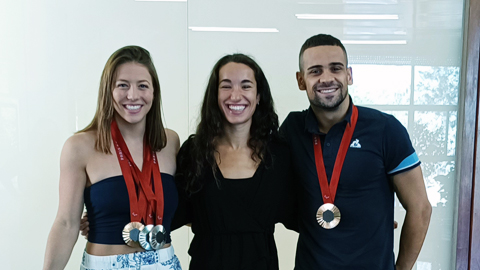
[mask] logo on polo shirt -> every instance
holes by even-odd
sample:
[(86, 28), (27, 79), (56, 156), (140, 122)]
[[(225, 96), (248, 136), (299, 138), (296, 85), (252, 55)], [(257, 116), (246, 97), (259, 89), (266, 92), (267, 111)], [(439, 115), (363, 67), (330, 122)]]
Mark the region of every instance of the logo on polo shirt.
[(355, 139), (351, 144), (350, 147), (353, 148), (361, 148), (361, 144), (359, 143), (359, 139)]

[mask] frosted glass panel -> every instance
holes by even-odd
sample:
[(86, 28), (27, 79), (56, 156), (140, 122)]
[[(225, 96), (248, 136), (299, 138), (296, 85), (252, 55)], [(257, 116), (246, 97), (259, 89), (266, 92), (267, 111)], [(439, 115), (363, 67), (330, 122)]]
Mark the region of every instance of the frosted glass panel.
[(420, 66), (415, 66), (415, 104), (424, 105), (457, 105), (458, 101), (458, 90), (457, 92), (459, 81), (459, 67), (442, 67)]
[(442, 162), (430, 163), (424, 163), (422, 167), (427, 188), (427, 192), (431, 203), (433, 207), (447, 207), (447, 203), (452, 210), (455, 203), (455, 194), (449, 191), (454, 188), (454, 184), (455, 162), (451, 161), (440, 161)]
[(448, 132), (447, 139), (447, 155), (450, 156), (454, 156), (456, 151), (456, 145), (457, 125), (457, 111), (449, 111), (448, 122), (448, 127), (447, 134)]
[(446, 124), (447, 120), (446, 116), (447, 112), (428, 112), (420, 111), (415, 113), (415, 122), (413, 131), (410, 135), (414, 138), (412, 142), (419, 156), (441, 156), (446, 155), (446, 130), (447, 132)]
[(348, 89), (354, 101), (358, 104), (396, 105), (406, 105), (410, 103), (411, 83), (411, 66), (372, 65), (351, 65), (352, 69), (354, 84)]
[[(394, 115), (408, 130), (421, 161), (429, 199), (434, 208), (429, 232), (414, 270), (452, 269), (455, 261), (455, 237), (454, 220), (456, 207), (455, 170), (459, 86), (462, 44), (463, 0), (281, 0), (255, 1), (190, 0), (186, 2), (126, 1), (103, 0), (99, 1), (18, 0), (1, 2), (0, 7), (0, 51), (0, 196), (1, 215), (17, 222), (16, 230), (20, 232), (30, 231), (34, 220), (36, 233), (29, 235), (28, 241), (36, 244), (27, 261), (19, 250), (25, 250), (23, 243), (27, 240), (23, 234), (5, 234), (8, 245), (0, 245), (0, 258), (4, 269), (41, 269), (47, 235), (54, 218), (58, 201), (59, 154), (65, 139), (87, 124), (94, 114), (101, 71), (109, 55), (122, 46), (134, 44), (145, 47), (151, 52), (160, 78), (164, 115), (167, 126), (177, 131), (182, 142), (195, 130), (198, 113), (210, 70), (217, 59), (226, 54), (240, 52), (253, 56), (263, 69), (269, 81), (281, 121), (289, 112), (309, 108), (305, 92), (298, 90), (294, 75), (298, 68), (298, 51), (306, 38), (319, 33), (332, 34), (345, 42), (353, 72), (353, 84), (349, 89), (355, 104), (368, 106)], [(294, 264), (296, 235), (280, 226), (275, 227), (281, 270), (292, 269)], [(188, 246), (192, 234), (185, 227), (172, 235), (173, 243), (184, 268), (188, 268)], [(397, 19), (321, 19), (300, 19), (299, 14), (379, 15), (395, 14)], [(270, 28), (277, 32), (195, 32), (190, 27)], [(77, 269), (86, 240), (80, 237), (66, 269)], [(405, 211), (397, 201), (394, 218), (402, 225)], [(395, 232), (395, 252), (398, 253), (399, 228)], [(0, 226), (2, 232), (10, 231), (9, 223), (3, 222)]]
[[(455, 250), (455, 232), (454, 228), (455, 212), (457, 201), (455, 190), (455, 161), (426, 162), (422, 162), (422, 168), (427, 189), (427, 194), (433, 209), (431, 220), (431, 227), (425, 241), (419, 261), (428, 262), (432, 265), (432, 269), (454, 269), (454, 266), (449, 266), (452, 262), (452, 255)], [(397, 216), (398, 210), (395, 211)]]

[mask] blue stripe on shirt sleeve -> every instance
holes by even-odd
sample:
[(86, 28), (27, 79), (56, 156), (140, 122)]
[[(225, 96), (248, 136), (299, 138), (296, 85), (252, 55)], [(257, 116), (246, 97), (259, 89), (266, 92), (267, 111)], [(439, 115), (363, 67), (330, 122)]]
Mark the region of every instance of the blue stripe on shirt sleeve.
[(396, 168), (388, 172), (388, 174), (392, 174), (397, 172), (400, 171), (413, 167), (419, 163), (420, 163), (420, 161), (415, 151), (414, 153), (413, 153), (402, 161)]

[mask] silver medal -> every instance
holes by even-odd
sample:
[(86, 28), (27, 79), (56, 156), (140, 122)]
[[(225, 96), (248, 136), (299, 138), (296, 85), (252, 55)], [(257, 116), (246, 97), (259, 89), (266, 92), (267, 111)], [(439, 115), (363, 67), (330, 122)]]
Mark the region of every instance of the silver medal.
[(161, 249), (166, 243), (166, 231), (163, 225), (157, 225), (150, 231), (148, 235), (151, 247), (155, 250)]
[(152, 247), (149, 241), (148, 236), (150, 232), (153, 228), (153, 225), (146, 225), (143, 230), (139, 233), (139, 240), (140, 246), (146, 250), (152, 250)]

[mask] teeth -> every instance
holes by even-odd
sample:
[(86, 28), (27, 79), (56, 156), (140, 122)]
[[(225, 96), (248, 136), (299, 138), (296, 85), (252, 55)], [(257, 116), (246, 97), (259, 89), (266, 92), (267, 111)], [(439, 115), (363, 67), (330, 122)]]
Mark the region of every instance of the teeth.
[(129, 110), (136, 110), (140, 109), (141, 105), (126, 105), (126, 108)]
[(335, 91), (337, 89), (328, 89), (324, 90), (320, 90), (321, 93), (331, 93)]
[(239, 111), (244, 110), (246, 106), (244, 105), (230, 105), (228, 106), (230, 110), (235, 111)]

